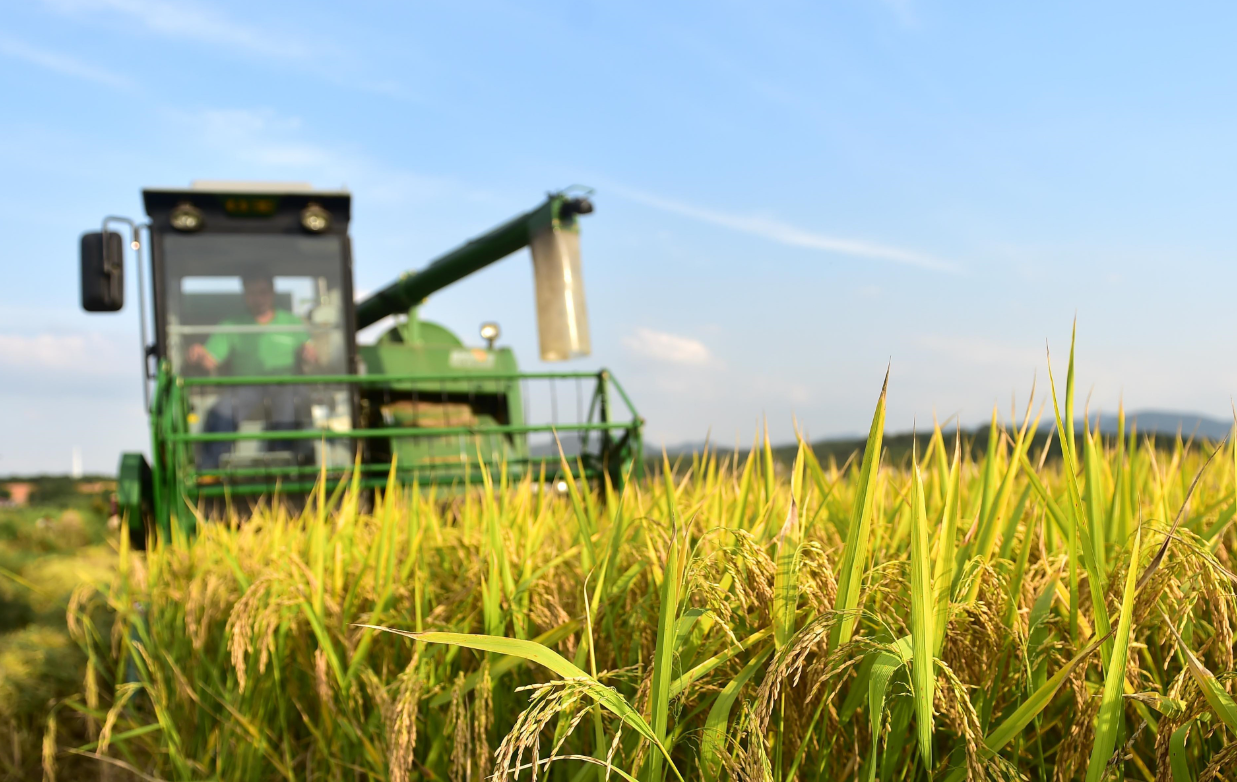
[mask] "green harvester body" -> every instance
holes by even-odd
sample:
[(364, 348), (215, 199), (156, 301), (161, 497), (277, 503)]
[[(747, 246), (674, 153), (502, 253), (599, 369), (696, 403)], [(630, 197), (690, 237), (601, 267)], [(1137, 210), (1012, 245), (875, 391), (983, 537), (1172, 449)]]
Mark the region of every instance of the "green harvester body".
[[(136, 542), (177, 528), (190, 535), (199, 521), (246, 513), (262, 501), (301, 505), (321, 481), (331, 488), (344, 480), (369, 489), (385, 486), (393, 473), (400, 483), (433, 484), (444, 495), (481, 482), (533, 478), (542, 490), (557, 490), (566, 470), (578, 479), (622, 484), (642, 465), (641, 419), (621, 386), (607, 371), (522, 373), (511, 349), (494, 345), (498, 327), (486, 323), (485, 346), (469, 346), (445, 327), (419, 318), (416, 310), (428, 296), (528, 246), (532, 249), (542, 359), (554, 361), (588, 355), (589, 345), (579, 264), (579, 217), (593, 210), (587, 198), (562, 192), (549, 194), (544, 202), (354, 304), (350, 238), (351, 194), (296, 186), (250, 183), (196, 183), (192, 188), (143, 191), (149, 224), (108, 217), (101, 232), (82, 236), (82, 301), (88, 311), (114, 312), (123, 306), (123, 245), (109, 223), (128, 223), (138, 264), (143, 340), (143, 382), (150, 416), (151, 460), (139, 453), (124, 453), (119, 466), (117, 504)], [(266, 281), (282, 319), (260, 321), (250, 297), (252, 280)], [(392, 324), (371, 344), (358, 344), (356, 334), (388, 317)], [(149, 268), (153, 307), (147, 315), (143, 270)], [(208, 368), (200, 361), (203, 351), (220, 360)]]

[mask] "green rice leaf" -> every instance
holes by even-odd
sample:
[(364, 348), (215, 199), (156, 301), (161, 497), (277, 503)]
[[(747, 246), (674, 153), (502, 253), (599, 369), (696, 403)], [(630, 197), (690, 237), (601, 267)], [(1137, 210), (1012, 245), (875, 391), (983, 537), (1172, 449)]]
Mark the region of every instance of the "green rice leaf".
[(570, 499), (580, 530), (580, 537), (584, 546), (582, 554), (582, 564), (586, 570), (591, 569), (596, 561), (597, 557), (593, 540), (593, 524), (582, 499), (580, 491), (559, 439), (557, 432), (554, 432), (555, 445), (559, 453), (561, 475), (567, 486)]
[(1179, 634), (1171, 619), (1162, 613), (1164, 621), (1174, 637), (1180, 650), (1186, 661), (1190, 673), (1202, 692), (1208, 704), (1216, 715), (1230, 730), (1237, 732), (1237, 705), (1210, 671), (1189, 648)]
[(767, 627), (754, 633), (746, 638), (737, 645), (728, 646), (725, 650), (701, 662), (684, 672), (671, 683), (670, 692), (670, 699), (677, 698), (685, 689), (705, 675), (736, 656), (765, 640), (771, 635), (773, 629)]
[(875, 658), (868, 683), (868, 699), (870, 730), (870, 750), (866, 778), (867, 782), (873, 782), (877, 768), (879, 740), (885, 707), (886, 691), (890, 680), (903, 661), (890, 652), (881, 652)]
[(1081, 664), (1109, 638), (1110, 634), (1094, 641), (1072, 658), (1042, 686), (1038, 689), (995, 729), (983, 740), (988, 753), (995, 753), (1016, 736), (1049, 704), (1077, 666)]
[(1124, 704), (1123, 692), (1133, 613), (1141, 540), (1141, 529), (1136, 533), (1131, 555), (1112, 654), (1106, 675), (1102, 699), (1096, 725), (1094, 742), (1087, 773), (1087, 782), (1098, 782), (1103, 776), (1123, 728)]
[[(666, 743), (670, 706), (670, 687), (673, 677), (673, 665), (677, 655), (675, 642), (682, 573), (680, 533), (677, 527), (672, 530), (662, 583), (657, 635), (654, 653), (652, 685), (650, 700), (652, 736), (657, 746), (664, 748)], [(649, 782), (658, 782), (662, 777), (663, 755), (651, 752), (647, 765)]]
[[(1039, 420), (1038, 415), (1032, 423), (1031, 410), (1032, 396), (1028, 401), (1028, 405), (1022, 426), (1017, 432), (1012, 453), (1003, 475), (991, 500), (991, 505), (987, 507), (985, 517), (981, 519), (979, 537), (975, 552), (986, 561), (991, 559), (998, 531), (1006, 513), (1016, 479), (1021, 468), (1022, 460), (1030, 446), (1032, 438), (1027, 435), (1038, 427)], [(972, 586), (968, 601), (974, 600), (978, 592), (979, 584), (978, 579)], [(996, 421), (994, 414), (993, 427), (993, 435), (995, 441)], [(994, 470), (996, 461), (993, 457)]]
[[(581, 629), (583, 622), (579, 619), (572, 619), (533, 638), (531, 642), (548, 647), (561, 641)], [(496, 681), (508, 672), (531, 660), (517, 655), (506, 655), (491, 662), (489, 672), (491, 679)], [(471, 692), (481, 681), (484, 675), (480, 670), (469, 675), (465, 680), (461, 688), (462, 693)], [(437, 708), (450, 704), (453, 692), (447, 690), (436, 695), (429, 701), (430, 708)]]
[(937, 553), (933, 577), (934, 599), (934, 610), (933, 627), (934, 635), (933, 654), (939, 656), (943, 647), (948, 622), (956, 553), (956, 538), (960, 498), (961, 430), (956, 435), (952, 462), (948, 470), (947, 485), (942, 514), (941, 529), (937, 545)]
[(734, 679), (730, 680), (715, 699), (706, 719), (700, 746), (700, 765), (702, 777), (707, 781), (719, 779), (722, 763), (722, 754), (725, 750), (725, 737), (731, 709), (743, 687), (760, 668), (773, 652), (773, 648), (769, 647), (753, 657)]
[(801, 564), (801, 554), (797, 503), (792, 495), (788, 513), (777, 539), (777, 549), (772, 611), (773, 615), (775, 645), (780, 650), (795, 633), (795, 619), (799, 597), (799, 572)]
[[(1066, 417), (1068, 425), (1062, 419), (1050, 362), (1048, 368), (1058, 434), (1062, 445), (1065, 479), (1069, 502), (1069, 511), (1066, 515), (1069, 538), (1070, 588), (1071, 605), (1070, 609), (1071, 639), (1077, 640), (1079, 608), (1077, 560), (1081, 558), (1087, 576), (1096, 635), (1107, 636), (1111, 630), (1104, 594), (1106, 583), (1098, 569), (1092, 538), (1085, 525), (1086, 516), (1084, 512), (1081, 491), (1077, 482), (1078, 460), (1074, 444), (1073, 401), (1074, 377), (1074, 343), (1072, 338), (1066, 389)], [(1111, 647), (1106, 644), (1100, 650), (1106, 669), (1111, 655)]]
[(835, 608), (842, 616), (831, 632), (829, 648), (851, 641), (857, 619), (855, 610), (858, 606), (864, 571), (869, 555), (869, 543), (878, 470), (883, 437), (888, 379), (887, 371), (866, 442), (862, 464), (855, 488), (855, 497), (841, 562)]
[(768, 432), (767, 418), (764, 424), (763, 445), (763, 455), (764, 459), (763, 466), (764, 487), (765, 491), (764, 500), (766, 504), (772, 502), (775, 488), (775, 474), (774, 461), (771, 444)]
[(752, 447), (748, 452), (739, 482), (738, 498), (734, 505), (730, 523), (731, 529), (740, 529), (745, 516), (752, 480), (757, 451), (755, 441)]
[(1172, 732), (1170, 739), (1169, 755), (1170, 767), (1173, 777), (1173, 782), (1194, 782), (1194, 777), (1189, 768), (1188, 762), (1187, 745), (1189, 732), (1195, 721), (1191, 719), (1181, 725)]
[(932, 766), (933, 705), (935, 680), (934, 646), (936, 638), (933, 626), (935, 611), (931, 575), (928, 524), (923, 485), (916, 454), (913, 445), (912, 454), (911, 607), (912, 681), (916, 721), (916, 734), (924, 767), (930, 770)]

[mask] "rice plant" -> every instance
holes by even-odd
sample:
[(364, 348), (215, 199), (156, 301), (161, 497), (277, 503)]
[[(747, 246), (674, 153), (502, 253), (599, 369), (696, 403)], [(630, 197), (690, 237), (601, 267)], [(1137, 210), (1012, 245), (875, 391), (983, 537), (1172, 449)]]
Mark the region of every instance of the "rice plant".
[[(803, 441), (791, 465), (777, 463), (767, 438), (749, 451), (724, 455), (708, 448), (621, 489), (569, 484), (561, 495), (545, 477), (458, 493), (392, 483), (368, 504), (352, 486), (322, 486), (304, 512), (293, 517), (276, 501), (244, 523), (206, 525), (194, 541), (171, 539), (140, 556), (122, 546), (112, 583), (80, 587), (70, 608), (70, 628), (91, 661), (82, 696), (59, 701), (50, 718), (43, 765), (50, 779), (60, 758), (86, 755), (117, 778), (171, 779), (594, 780), (910, 780), (1233, 779), (1237, 761), (1237, 707), (1234, 703), (1234, 512), (1237, 507), (1237, 450), (1180, 437), (1166, 449), (1122, 423), (1115, 437), (1086, 426), (1076, 429), (1072, 354), (1063, 387), (1028, 403), (1021, 420), (993, 421), (986, 453), (974, 454), (962, 435), (935, 425), (905, 462), (891, 462), (882, 449), (887, 388), (880, 388), (866, 448), (850, 462), (820, 461)], [(93, 741), (72, 747), (56, 740), (55, 725), (87, 724)], [(1031, 449), (1042, 411), (1054, 425), (1055, 445)]]

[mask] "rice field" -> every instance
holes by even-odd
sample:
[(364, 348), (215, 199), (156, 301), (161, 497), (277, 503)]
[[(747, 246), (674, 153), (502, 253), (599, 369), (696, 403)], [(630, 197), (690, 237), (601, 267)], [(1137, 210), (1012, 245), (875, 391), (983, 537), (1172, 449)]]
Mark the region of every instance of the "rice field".
[[(39, 779), (40, 752), (48, 706), (81, 690), (86, 656), (66, 630), (66, 606), (76, 586), (84, 581), (107, 584), (116, 555), (107, 542), (107, 504), (100, 495), (83, 495), (73, 488), (51, 497), (42, 488), (53, 481), (43, 480), (31, 506), (9, 507), (0, 504), (0, 780)], [(66, 721), (61, 737), (64, 742), (86, 743), (91, 737), (78, 725)], [(72, 771), (95, 763), (87, 759), (66, 759), (62, 764), (72, 779)]]
[[(1201, 780), (1237, 778), (1237, 706), (1234, 702), (1234, 512), (1237, 505), (1237, 454), (1230, 443), (1154, 442), (1123, 426), (1116, 436), (1077, 428), (1072, 356), (1064, 381), (1009, 421), (994, 417), (986, 451), (973, 452), (966, 437), (937, 426), (925, 431), (909, 460), (882, 458), (886, 389), (871, 389), (875, 409), (865, 450), (846, 463), (820, 462), (802, 442), (792, 465), (777, 463), (767, 440), (734, 456), (707, 450), (618, 489), (570, 484), (563, 494), (534, 479), (457, 495), (392, 484), (368, 506), (348, 485), (323, 486), (303, 514), (292, 518), (276, 504), (242, 525), (207, 525), (195, 541), (174, 540), (141, 555), (121, 546), (111, 582), (80, 585), (69, 602), (68, 629), (89, 660), (79, 694), (56, 701), (45, 726), (42, 762), (45, 779), (86, 756), (109, 778), (185, 780), (745, 780)], [(1045, 421), (1055, 429), (1052, 446), (1030, 446)]]

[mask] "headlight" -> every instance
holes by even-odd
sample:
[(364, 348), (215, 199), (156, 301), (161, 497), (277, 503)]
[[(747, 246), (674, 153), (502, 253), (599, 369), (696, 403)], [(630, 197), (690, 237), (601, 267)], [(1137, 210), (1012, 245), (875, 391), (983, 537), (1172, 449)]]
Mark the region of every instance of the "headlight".
[(331, 217), (329, 212), (316, 203), (310, 203), (301, 211), (301, 224), (308, 231), (312, 233), (321, 233), (325, 231), (330, 227), (331, 221)]
[(498, 324), (493, 322), (486, 322), (481, 325), (480, 330), (480, 335), (482, 339), (486, 341), (489, 348), (492, 349), (495, 341), (500, 337), (501, 332)]
[(176, 230), (184, 232), (195, 232), (201, 230), (204, 226), (204, 218), (201, 210), (187, 202), (182, 202), (171, 211), (170, 218), (170, 224)]

